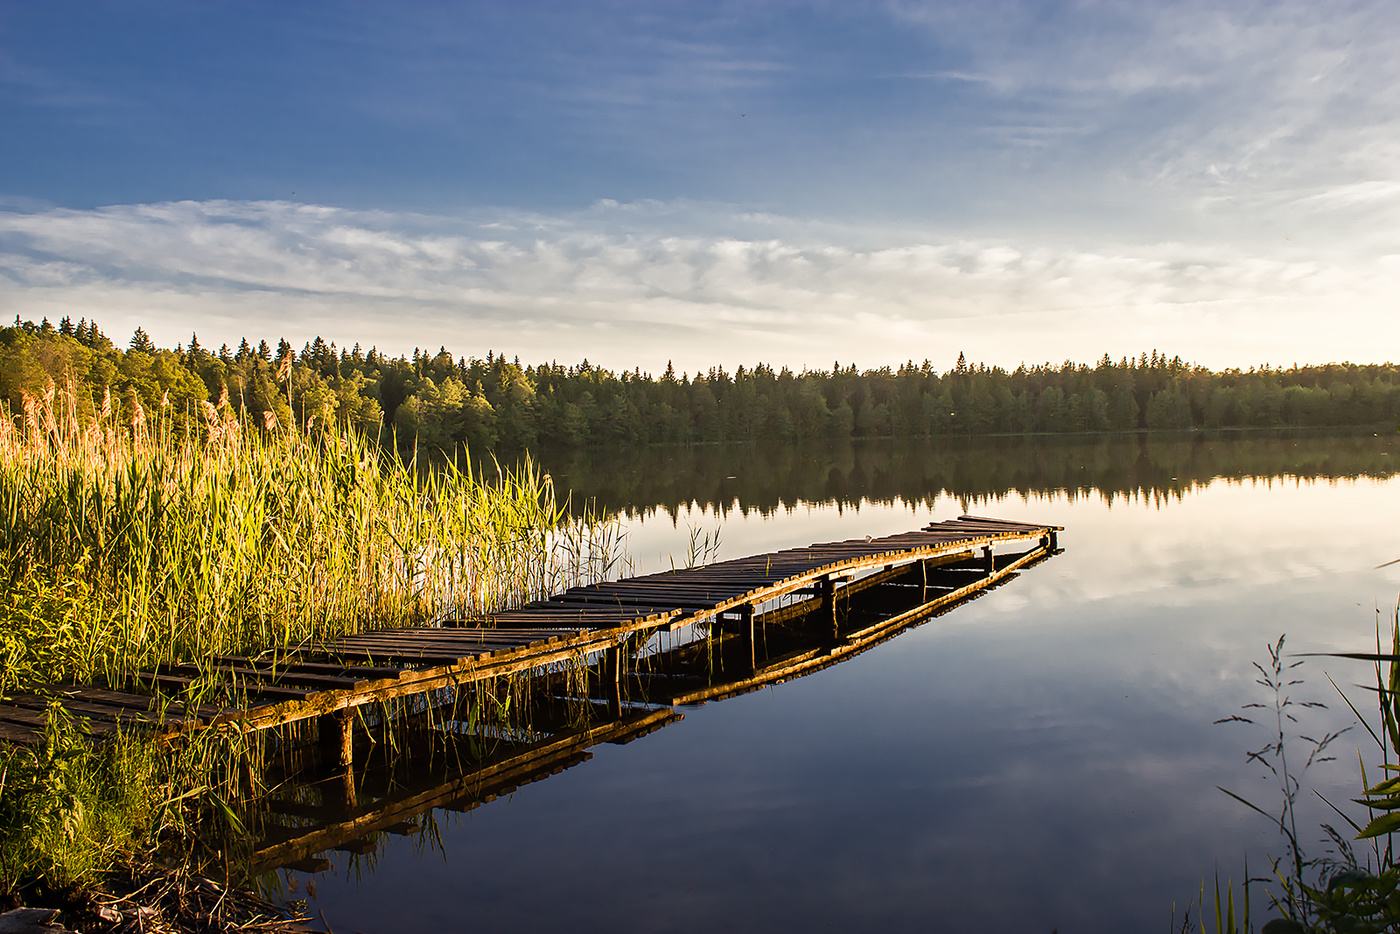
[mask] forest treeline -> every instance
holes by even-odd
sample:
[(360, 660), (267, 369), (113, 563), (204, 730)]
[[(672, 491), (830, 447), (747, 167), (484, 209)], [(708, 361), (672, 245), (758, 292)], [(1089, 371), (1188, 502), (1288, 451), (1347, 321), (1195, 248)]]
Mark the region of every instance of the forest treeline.
[(455, 357), (445, 349), (396, 357), (315, 339), (297, 350), (285, 340), (209, 350), (193, 334), (187, 345), (159, 349), (141, 328), (122, 349), (88, 321), (35, 322), (18, 320), (0, 331), (0, 395), (14, 417), (22, 417), (25, 396), (43, 395), (50, 383), (76, 385), (86, 415), (114, 405), (134, 419), (162, 409), (178, 422), (197, 422), (209, 406), (230, 406), (267, 425), (351, 426), (395, 439), (403, 449), (506, 451), (536, 446), (585, 447), (599, 444), (841, 440), (857, 437), (924, 437), (1199, 428), (1400, 425), (1400, 368), (1392, 364), (1334, 364), (1213, 371), (1155, 351), (1114, 361), (1106, 355), (1095, 364), (1023, 365), (1013, 370), (959, 361), (941, 374), (929, 361), (865, 370), (835, 362), (830, 370), (777, 370), (765, 364), (691, 374), (668, 368), (658, 378), (638, 370), (615, 372), (589, 363), (525, 365), (498, 355)]

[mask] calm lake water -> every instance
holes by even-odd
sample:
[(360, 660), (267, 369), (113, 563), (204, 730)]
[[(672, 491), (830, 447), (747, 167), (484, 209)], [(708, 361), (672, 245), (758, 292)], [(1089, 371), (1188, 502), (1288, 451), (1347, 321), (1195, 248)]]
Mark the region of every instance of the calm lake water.
[[(1222, 785), (1274, 808), (1279, 792), (1244, 754), (1269, 742), (1263, 727), (1212, 723), (1263, 697), (1250, 666), (1282, 632), (1291, 651), (1364, 650), (1373, 644), (1378, 609), (1388, 623), (1400, 588), (1400, 566), (1375, 567), (1400, 556), (1400, 449), (1396, 437), (1206, 436), (845, 446), (837, 449), (702, 448), (544, 457), (557, 484), (625, 514), (637, 571), (654, 570), (685, 554), (689, 528), (720, 532), (722, 558), (829, 540), (895, 533), (966, 512), (1063, 526), (1061, 553), (984, 596), (845, 663), (760, 692), (683, 710), (684, 720), (626, 746), (595, 746), (593, 759), (465, 814), (435, 813), (436, 837), (385, 837), (372, 859), (333, 853), (329, 872), (285, 875), (334, 931), (846, 931), (1111, 932), (1166, 929), (1211, 872), (1240, 879), (1246, 857), (1256, 874), (1283, 845), (1265, 821), (1216, 789)], [(1363, 663), (1310, 659), (1295, 697), (1328, 701), (1315, 726), (1349, 724), (1322, 671), (1344, 685), (1369, 679)], [(1356, 748), (1375, 758), (1359, 728), (1338, 741), (1340, 761), (1315, 766), (1309, 782), (1336, 802), (1357, 792)], [(1303, 840), (1320, 854), (1322, 808), (1307, 799)]]

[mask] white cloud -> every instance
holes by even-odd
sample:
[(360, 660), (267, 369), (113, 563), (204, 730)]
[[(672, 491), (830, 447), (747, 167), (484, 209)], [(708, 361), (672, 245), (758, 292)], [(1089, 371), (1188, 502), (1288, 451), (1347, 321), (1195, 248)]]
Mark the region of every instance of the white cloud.
[(1300, 360), (1371, 359), (1400, 334), (1391, 312), (1400, 282), (1396, 256), (1367, 252), (1301, 252), (1284, 243), (1269, 253), (1174, 243), (1070, 249), (1013, 240), (969, 240), (929, 235), (869, 246), (864, 231), (802, 224), (771, 215), (755, 218), (697, 205), (600, 205), (574, 216), (546, 217), (521, 213), (462, 218), (352, 211), (282, 202), (210, 201), (0, 213), (0, 314), (95, 319), (118, 339), (139, 325), (170, 345), (197, 330), (206, 344), (247, 337), (301, 341), (317, 334), (398, 352), (441, 344), (462, 355), (498, 350), (528, 359), (591, 360), (613, 366), (660, 369), (668, 358), (690, 370), (762, 359), (776, 364), (829, 366), (834, 357), (869, 367), (927, 357), (946, 367), (963, 349), (972, 359), (1005, 364), (1129, 354), (1159, 346), (1216, 366)]

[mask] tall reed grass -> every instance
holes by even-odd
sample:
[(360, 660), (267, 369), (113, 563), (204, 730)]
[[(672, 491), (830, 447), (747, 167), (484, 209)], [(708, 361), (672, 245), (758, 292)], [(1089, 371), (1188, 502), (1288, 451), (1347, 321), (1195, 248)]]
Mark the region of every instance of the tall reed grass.
[(612, 567), (617, 533), (595, 517), (565, 522), (550, 480), (528, 461), (489, 480), (474, 475), (468, 463), (403, 463), (370, 438), (279, 424), (269, 412), (257, 425), (239, 416), (226, 398), (203, 406), (196, 430), (177, 431), (167, 410), (146, 414), (137, 403), (124, 414), (108, 395), (94, 420), (81, 421), (75, 392), (51, 386), (43, 397), (26, 399), (22, 416), (0, 418), (0, 690), (59, 680), (126, 682), (135, 671), (166, 662), (200, 663), (220, 654), (258, 651), (345, 633), (497, 611)]
[[(26, 398), (22, 414), (0, 413), (0, 695), (60, 681), (127, 686), (137, 672), (166, 663), (194, 663), (212, 672), (216, 656), (273, 650), (351, 632), (489, 614), (569, 585), (600, 579), (624, 567), (621, 525), (585, 507), (573, 515), (558, 502), (550, 478), (529, 462), (478, 476), (468, 462), (406, 463), (371, 437), (242, 417), (228, 400), (203, 405), (194, 419), (118, 405), (108, 394), (85, 420), (75, 391), (51, 386), (42, 397)], [(198, 865), (241, 835), (229, 803), (257, 791), (258, 737), (206, 732), (169, 746), (153, 736), (124, 735), (102, 744), (89, 742), (61, 708), (52, 704), (42, 747), (0, 746), (0, 897), (27, 887), (93, 884), (118, 863), (139, 864), (160, 849)]]

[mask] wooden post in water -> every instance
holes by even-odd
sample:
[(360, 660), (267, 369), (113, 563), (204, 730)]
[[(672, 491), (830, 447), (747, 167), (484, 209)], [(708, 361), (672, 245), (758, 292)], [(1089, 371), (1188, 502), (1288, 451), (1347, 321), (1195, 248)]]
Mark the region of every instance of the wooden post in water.
[(754, 606), (750, 604), (745, 604), (738, 608), (739, 615), (739, 630), (741, 642), (742, 662), (746, 667), (746, 674), (752, 674), (757, 670), (754, 619)]
[(817, 591), (821, 598), (829, 607), (829, 632), (834, 641), (839, 635), (839, 626), (837, 616), (835, 593), (835, 580), (833, 575), (825, 575), (817, 581)]
[(355, 779), (355, 772), (353, 766), (347, 763), (341, 770), (340, 783), (341, 805), (346, 812), (353, 810), (357, 805), (357, 795)]
[(992, 546), (988, 545), (982, 549), (982, 557), (985, 570), (989, 573), (995, 571), (994, 555)]
[(626, 654), (622, 643), (618, 643), (604, 653), (603, 667), (604, 681), (604, 689), (608, 691), (610, 713), (616, 718), (622, 716), (622, 691)]
[(348, 767), (353, 763), (353, 742), (354, 712), (348, 708), (318, 718), (319, 741), (328, 754), (335, 755), (339, 766)]

